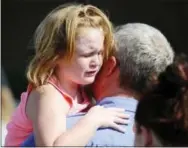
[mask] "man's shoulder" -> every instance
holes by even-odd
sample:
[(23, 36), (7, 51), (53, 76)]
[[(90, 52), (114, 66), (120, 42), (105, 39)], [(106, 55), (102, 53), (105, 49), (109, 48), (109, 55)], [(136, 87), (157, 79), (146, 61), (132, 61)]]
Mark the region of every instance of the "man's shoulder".
[(126, 112), (131, 115), (130, 118), (130, 123), (127, 125), (122, 125), (125, 129), (125, 133), (122, 133), (110, 128), (100, 129), (98, 129), (95, 135), (92, 139), (88, 144), (87, 146), (134, 146), (135, 133), (134, 130), (134, 114), (136, 113), (130, 112)]

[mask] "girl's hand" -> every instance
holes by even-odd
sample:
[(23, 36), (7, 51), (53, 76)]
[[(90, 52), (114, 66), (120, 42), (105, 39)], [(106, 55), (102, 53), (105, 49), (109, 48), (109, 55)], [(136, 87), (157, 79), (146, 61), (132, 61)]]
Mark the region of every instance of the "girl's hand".
[(109, 108), (105, 108), (101, 106), (95, 106), (91, 108), (86, 115), (86, 118), (88, 118), (90, 122), (95, 122), (96, 126), (99, 128), (105, 128), (109, 127), (124, 133), (126, 131), (118, 124), (128, 124), (129, 115), (124, 113), (125, 109), (121, 108), (117, 108), (113, 107)]

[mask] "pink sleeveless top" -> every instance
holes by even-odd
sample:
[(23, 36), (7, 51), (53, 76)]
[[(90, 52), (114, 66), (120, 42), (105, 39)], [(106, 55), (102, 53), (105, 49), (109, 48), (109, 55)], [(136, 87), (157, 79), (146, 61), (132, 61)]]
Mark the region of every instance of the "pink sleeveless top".
[[(8, 132), (5, 141), (5, 146), (18, 146), (33, 132), (32, 123), (27, 117), (25, 110), (28, 96), (32, 89), (30, 85), (29, 84), (27, 91), (28, 92), (23, 92), (21, 95), (21, 99), (20, 103), (12, 116), (11, 120), (7, 125), (7, 130)], [(75, 114), (84, 110), (88, 108), (90, 104), (88, 99), (84, 93), (85, 92), (81, 90), (81, 93), (84, 99), (82, 103), (80, 104), (77, 103), (62, 90), (58, 82), (55, 78), (51, 78), (49, 81), (49, 83), (55, 87), (62, 95), (64, 99), (66, 99), (70, 105), (70, 107), (69, 114), (67, 115)]]

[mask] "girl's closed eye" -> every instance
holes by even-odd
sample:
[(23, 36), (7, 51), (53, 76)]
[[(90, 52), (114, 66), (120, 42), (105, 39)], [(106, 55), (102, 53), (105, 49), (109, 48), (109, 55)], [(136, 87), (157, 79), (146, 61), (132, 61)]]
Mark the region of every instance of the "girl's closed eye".
[(94, 52), (89, 52), (91, 53), (86, 53), (80, 56), (87, 58), (92, 56), (96, 53)]
[(95, 54), (99, 55), (103, 55), (103, 51), (101, 50), (98, 52), (94, 52), (86, 53), (80, 56), (85, 57), (86, 57), (86, 58), (94, 56)]
[(103, 55), (104, 54), (103, 50), (100, 50), (98, 53), (98, 55)]

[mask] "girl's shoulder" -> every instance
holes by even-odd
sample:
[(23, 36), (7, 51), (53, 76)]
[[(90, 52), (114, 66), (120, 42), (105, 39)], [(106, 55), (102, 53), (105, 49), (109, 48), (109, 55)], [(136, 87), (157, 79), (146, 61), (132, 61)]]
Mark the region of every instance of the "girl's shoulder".
[[(32, 89), (28, 97), (26, 108), (26, 112), (28, 116), (32, 119), (34, 112), (33, 114), (33, 109), (36, 110), (44, 112), (46, 110), (50, 111), (49, 110), (49, 109), (52, 111), (57, 112), (59, 109), (59, 113), (60, 112), (68, 113), (70, 109), (70, 105), (69, 104), (66, 100), (64, 96), (62, 96), (62, 95), (53, 85), (49, 84), (44, 84), (46, 85), (43, 85), (34, 89)], [(37, 103), (37, 107), (36, 105)]]

